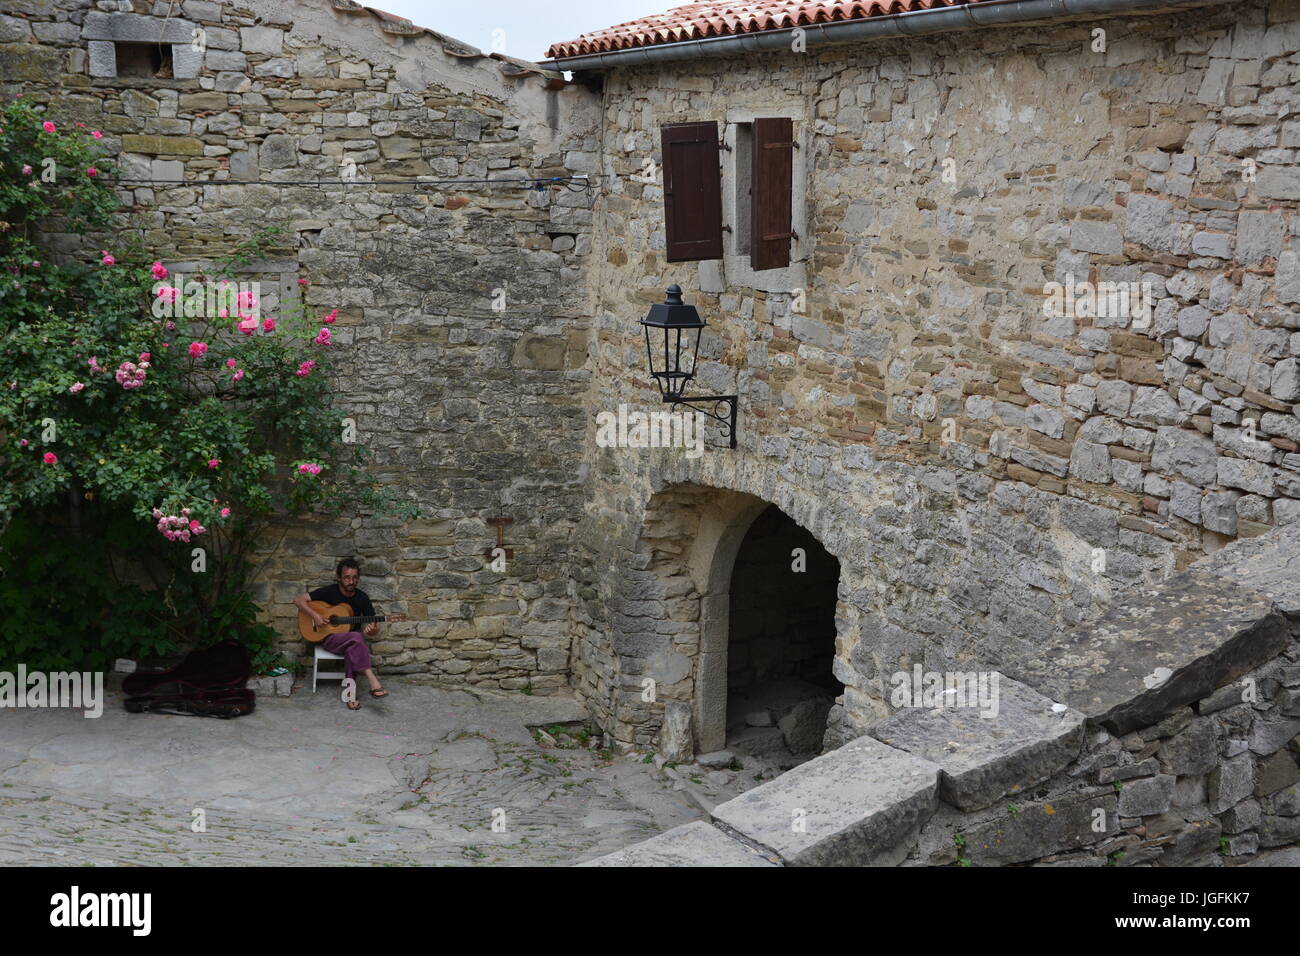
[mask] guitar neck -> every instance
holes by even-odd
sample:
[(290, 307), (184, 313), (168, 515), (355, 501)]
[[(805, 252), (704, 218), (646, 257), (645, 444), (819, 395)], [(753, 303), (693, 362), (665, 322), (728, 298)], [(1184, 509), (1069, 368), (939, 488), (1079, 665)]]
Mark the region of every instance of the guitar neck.
[(332, 623), (363, 623), (382, 622), (386, 620), (386, 616), (377, 615), (372, 616), (331, 617)]

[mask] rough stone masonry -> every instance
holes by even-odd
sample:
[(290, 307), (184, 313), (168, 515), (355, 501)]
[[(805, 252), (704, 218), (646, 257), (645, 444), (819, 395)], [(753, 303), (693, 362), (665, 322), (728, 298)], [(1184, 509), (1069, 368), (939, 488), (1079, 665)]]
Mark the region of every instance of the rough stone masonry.
[[(365, 517), (287, 533), (256, 596), (288, 634), (292, 596), (349, 552), (366, 560), (366, 586), (385, 609), (409, 613), (416, 625), (387, 631), (379, 666), (432, 681), (551, 692), (571, 686), (617, 743), (655, 747), (668, 713), (689, 749), (712, 718), (725, 657), (726, 552), (761, 505), (773, 503), (816, 537), (840, 563), (833, 672), (846, 689), (829, 717), (827, 746), (858, 738), (889, 717), (888, 675), (908, 668), (1019, 671), (1045, 641), (1093, 621), (1120, 595), (1157, 584), (1235, 539), (1263, 535), (1300, 517), (1300, 120), (1293, 116), (1300, 59), (1300, 2), (1252, 0), (1187, 12), (993, 29), (793, 52), (617, 69), (572, 83), (343, 1), (186, 2), (168, 19), (169, 4), (17, 0), (0, 19), (0, 77), (67, 120), (95, 121), (128, 176), (192, 184), (134, 187), (125, 194), (153, 248), (179, 262), (208, 259), (266, 222), (290, 228), (283, 257), (253, 270), (292, 296), (295, 277), (311, 279), (310, 304), (340, 308), (341, 339), (356, 357), (343, 376), (352, 414), (388, 476), (417, 477), (434, 519), (401, 527)], [(794, 118), (799, 235), (789, 269), (753, 273), (735, 246), (711, 263), (666, 263), (661, 182), (639, 175), (658, 155), (660, 124), (715, 119), (727, 138), (756, 115)], [(656, 404), (636, 323), (675, 281), (710, 324), (701, 344), (700, 392), (740, 394), (739, 447), (687, 461), (679, 450), (598, 448), (596, 413)], [(334, 179), (348, 160), (367, 177), (485, 178), (591, 174), (590, 192), (472, 184), (424, 188), (202, 185), (203, 181)], [(1144, 284), (1154, 297), (1151, 318), (1046, 315), (1051, 282)], [(116, 44), (163, 39), (173, 47), (171, 76), (117, 76)], [(511, 516), (512, 567), (497, 575), (483, 558), (493, 515)], [(177, 50), (196, 27), (208, 36), (202, 56)], [(734, 171), (723, 156), (727, 216), (735, 215)]]

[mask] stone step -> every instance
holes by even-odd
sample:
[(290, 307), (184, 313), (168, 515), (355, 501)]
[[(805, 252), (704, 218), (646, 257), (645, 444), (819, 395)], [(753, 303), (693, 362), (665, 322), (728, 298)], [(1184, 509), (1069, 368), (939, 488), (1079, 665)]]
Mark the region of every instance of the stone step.
[(648, 840), (630, 846), (610, 854), (579, 864), (584, 867), (609, 866), (682, 866), (733, 867), (774, 866), (778, 861), (766, 858), (757, 851), (728, 836), (718, 829), (702, 821), (696, 821), (675, 828)]
[(788, 865), (898, 865), (907, 854), (920, 827), (937, 807), (938, 765), (865, 736), (810, 761), (713, 809), (713, 819), (749, 840), (770, 848)]
[(990, 806), (1006, 795), (1018, 793), (1046, 780), (1077, 757), (1083, 742), (1085, 715), (1055, 703), (1031, 688), (993, 671), (982, 685), (990, 699), (982, 702), (967, 699), (966, 706), (952, 706), (961, 700), (945, 700), (944, 707), (906, 707), (874, 727), (870, 735), (891, 746), (931, 761), (941, 767), (940, 798), (967, 812)]

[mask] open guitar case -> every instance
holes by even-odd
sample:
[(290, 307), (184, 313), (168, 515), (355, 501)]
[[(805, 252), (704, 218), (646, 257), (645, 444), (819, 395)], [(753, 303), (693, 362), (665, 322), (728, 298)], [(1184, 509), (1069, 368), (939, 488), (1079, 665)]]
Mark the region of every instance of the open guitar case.
[(205, 649), (190, 652), (177, 667), (167, 671), (127, 675), (123, 682), (123, 690), (127, 695), (124, 708), (131, 713), (154, 712), (225, 718), (247, 715), (255, 709), (255, 693), (244, 686), (251, 674), (251, 662), (246, 648), (236, 640), (226, 640)]

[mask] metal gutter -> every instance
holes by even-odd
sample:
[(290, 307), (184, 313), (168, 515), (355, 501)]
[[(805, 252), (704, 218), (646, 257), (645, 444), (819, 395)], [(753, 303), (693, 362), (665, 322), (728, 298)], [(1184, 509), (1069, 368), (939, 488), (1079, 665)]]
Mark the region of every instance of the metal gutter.
[(791, 36), (795, 28), (803, 31), (806, 48), (874, 39), (918, 35), (1067, 17), (1093, 17), (1181, 10), (1192, 7), (1224, 4), (1230, 0), (989, 0), (973, 3), (911, 11), (879, 17), (815, 24), (777, 30), (678, 42), (548, 60), (558, 70), (602, 70), (668, 61), (792, 49)]

